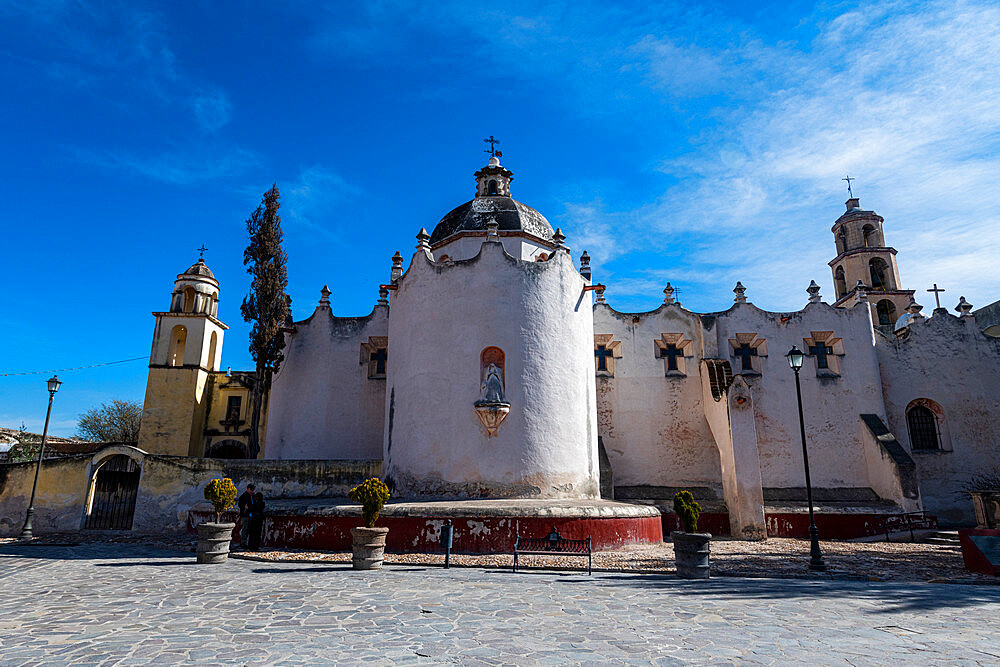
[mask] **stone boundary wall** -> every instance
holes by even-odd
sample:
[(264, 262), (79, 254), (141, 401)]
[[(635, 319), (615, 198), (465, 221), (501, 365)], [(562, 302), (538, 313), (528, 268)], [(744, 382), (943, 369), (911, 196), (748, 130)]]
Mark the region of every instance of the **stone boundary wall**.
[[(89, 455), (79, 455), (43, 462), (36, 495), (34, 533), (81, 530), (90, 508), (94, 481), (100, 465), (111, 456), (122, 454), (134, 459), (141, 469), (132, 532), (160, 533), (183, 532), (187, 528), (189, 512), (197, 505), (204, 505), (203, 488), (211, 479), (230, 477), (242, 493), (247, 482), (253, 482), (267, 499), (313, 497), (344, 497), (350, 488), (367, 478), (381, 476), (381, 461), (266, 460), (241, 460), (211, 459), (150, 454), (129, 446), (109, 446)], [(0, 536), (19, 535), (30, 496), (35, 467), (34, 463), (0, 464)]]

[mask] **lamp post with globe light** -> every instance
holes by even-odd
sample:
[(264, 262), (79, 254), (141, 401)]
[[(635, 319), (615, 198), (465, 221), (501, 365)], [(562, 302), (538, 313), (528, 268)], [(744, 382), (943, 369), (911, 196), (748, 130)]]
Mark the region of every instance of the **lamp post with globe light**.
[(821, 552), (818, 539), (818, 530), (815, 523), (811, 484), (810, 471), (806, 441), (799, 373), (804, 361), (804, 353), (794, 345), (785, 356), (795, 375), (795, 382), (803, 457), (805, 473), (805, 478), (810, 521), (809, 532), (811, 543), (809, 569), (815, 571), (825, 571), (826, 567)]
[(49, 395), (48, 406), (37, 460), (35, 473), (31, 496), (20, 538), (23, 540), (31, 540), (33, 536), (32, 531), (32, 522), (34, 514), (34, 503), (41, 466), (44, 455), (44, 451), (54, 395), (58, 390), (62, 383), (55, 375), (47, 381)]

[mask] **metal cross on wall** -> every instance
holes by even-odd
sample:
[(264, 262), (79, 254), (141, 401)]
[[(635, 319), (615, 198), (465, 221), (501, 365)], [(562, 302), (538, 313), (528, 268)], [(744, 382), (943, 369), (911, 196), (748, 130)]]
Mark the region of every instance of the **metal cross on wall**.
[(817, 368), (822, 369), (828, 368), (828, 361), (827, 356), (833, 353), (832, 347), (828, 346), (822, 341), (817, 341), (816, 344), (808, 348), (808, 353), (817, 357)]
[(939, 309), (941, 308), (940, 302), (939, 293), (947, 290), (938, 287), (936, 284), (937, 283), (933, 284), (933, 289), (928, 289), (927, 292), (933, 292), (935, 296), (936, 302), (936, 308)]
[(201, 248), (195, 249), (199, 251), (199, 259), (203, 259), (203, 255), (206, 250), (207, 252), (207, 247), (204, 246), (204, 243)]
[(734, 349), (734, 355), (741, 358), (742, 362), (741, 367), (742, 370), (753, 370), (751, 359), (751, 357), (758, 356), (757, 349), (752, 347), (747, 343), (743, 343), (738, 347)]
[(851, 181), (854, 180), (858, 180), (855, 178), (853, 178), (848, 175), (846, 175), (846, 177), (841, 180), (847, 181), (847, 185), (849, 194), (851, 198), (853, 198), (853, 194), (851, 185)]
[(493, 135), (490, 135), (490, 137), (483, 140), (486, 143), (490, 144), (490, 148), (484, 151), (495, 157), (499, 157), (500, 153), (495, 149), (495, 145), (499, 144), (501, 142), (495, 139)]
[(675, 371), (678, 370), (677, 358), (683, 356), (683, 351), (673, 344), (667, 344), (665, 347), (661, 348), (660, 353), (661, 358), (665, 358), (668, 360), (666, 369)]

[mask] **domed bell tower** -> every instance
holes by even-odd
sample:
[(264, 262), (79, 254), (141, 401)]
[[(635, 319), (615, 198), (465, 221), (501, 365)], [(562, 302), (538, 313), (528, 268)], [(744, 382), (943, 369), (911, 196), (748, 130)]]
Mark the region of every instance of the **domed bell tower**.
[(210, 374), (219, 371), (224, 333), (229, 327), (217, 319), (220, 285), (202, 258), (197, 262), (176, 278), (168, 311), (154, 312), (155, 324), (149, 364), (149, 370), (138, 446), (145, 451), (180, 456), (201, 456), (202, 442)]
[(886, 245), (883, 232), (884, 219), (873, 211), (861, 210), (858, 198), (852, 196), (846, 203), (846, 212), (837, 219), (832, 227), (838, 255), (829, 263), (833, 273), (836, 296), (835, 306), (850, 307), (858, 303), (861, 290), (867, 294), (873, 321), (876, 326), (889, 329), (904, 311), (914, 291), (902, 289), (896, 258), (897, 250)]

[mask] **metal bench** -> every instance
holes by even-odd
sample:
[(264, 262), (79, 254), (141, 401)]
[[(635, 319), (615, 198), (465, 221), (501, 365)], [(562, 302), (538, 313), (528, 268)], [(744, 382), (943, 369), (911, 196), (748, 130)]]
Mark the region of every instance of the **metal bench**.
[(908, 529), (911, 536), (911, 541), (915, 541), (914, 529), (930, 529), (937, 528), (937, 517), (928, 515), (924, 511), (914, 512), (886, 515), (882, 517), (883, 529), (885, 533), (887, 542), (890, 541), (889, 533)]
[(513, 572), (517, 571), (519, 555), (573, 556), (585, 556), (588, 561), (588, 575), (592, 574), (592, 541), (591, 537), (584, 539), (571, 539), (563, 538), (554, 526), (545, 538), (533, 538), (523, 537), (518, 534), (515, 538)]

